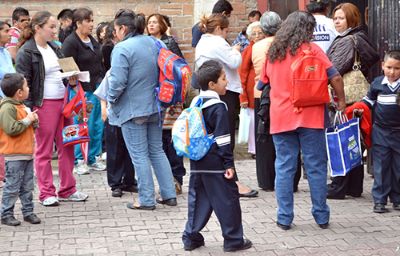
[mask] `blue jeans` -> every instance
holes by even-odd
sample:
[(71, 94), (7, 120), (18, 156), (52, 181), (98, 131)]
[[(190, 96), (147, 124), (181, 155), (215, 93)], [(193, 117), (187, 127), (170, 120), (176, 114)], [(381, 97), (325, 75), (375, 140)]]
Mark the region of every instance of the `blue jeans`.
[(33, 200), (34, 181), (33, 180), (34, 176), (33, 171), (33, 160), (19, 160), (15, 161), (5, 161), (6, 173), (6, 182), (3, 188), (3, 193), (1, 207), (1, 218), (5, 218), (7, 217), (14, 216), (14, 206), (19, 196), (22, 206), (22, 213), (24, 217), (28, 216), (33, 213), (33, 209), (34, 205), (32, 200)]
[[(99, 99), (91, 92), (84, 92), (88, 102), (90, 100), (93, 104), (93, 108), (91, 112), (92, 113), (88, 113), (89, 118), (88, 121), (89, 134), (90, 140), (88, 150), (88, 164), (92, 164), (96, 162), (96, 157), (102, 153), (102, 143), (104, 124), (101, 118), (101, 107)], [(75, 156), (76, 160), (82, 160), (83, 158), (80, 145), (75, 145)], [(77, 117), (74, 118), (74, 123), (78, 123), (77, 121)]]
[(280, 224), (289, 225), (292, 223), (294, 217), (293, 208), (293, 182), (296, 171), (298, 153), (301, 149), (305, 170), (307, 173), (307, 179), (309, 183), (312, 205), (311, 212), (317, 224), (324, 224), (329, 222), (330, 210), (326, 203), (327, 189), (326, 183), (327, 181), (327, 159), (324, 132), (323, 129), (299, 128), (293, 131), (274, 134), (273, 139), (276, 151), (276, 159), (275, 164), (276, 174), (275, 185), (278, 208), (277, 213), (277, 220)]
[(162, 199), (166, 200), (172, 198), (176, 198), (175, 186), (170, 165), (162, 147), (162, 128), (159, 124), (159, 115), (158, 113), (151, 115), (132, 119), (125, 123), (121, 127), (123, 136), (135, 169), (135, 174), (137, 179), (139, 194), (139, 204), (142, 206), (150, 206), (155, 205), (155, 199), (154, 186), (151, 167), (152, 166), (158, 182)]

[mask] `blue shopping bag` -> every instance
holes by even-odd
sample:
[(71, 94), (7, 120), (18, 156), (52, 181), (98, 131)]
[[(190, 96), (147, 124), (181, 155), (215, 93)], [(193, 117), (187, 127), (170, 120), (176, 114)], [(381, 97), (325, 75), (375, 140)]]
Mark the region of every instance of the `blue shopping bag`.
[[(357, 117), (349, 120), (341, 113), (335, 115), (335, 126), (327, 129), (325, 134), (327, 151), (328, 157), (328, 161), (332, 177), (341, 176), (345, 176), (349, 171), (355, 167), (363, 164), (362, 160), (361, 143), (360, 139), (359, 120)], [(336, 125), (336, 120), (339, 115), (339, 125)]]

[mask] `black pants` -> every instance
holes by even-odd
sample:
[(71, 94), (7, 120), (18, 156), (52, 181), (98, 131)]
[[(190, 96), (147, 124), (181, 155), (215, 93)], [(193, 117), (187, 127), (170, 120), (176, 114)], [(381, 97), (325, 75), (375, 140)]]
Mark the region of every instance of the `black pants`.
[[(230, 139), (230, 143), (232, 151), (233, 152), (234, 152), (235, 142), (236, 122), (238, 118), (238, 115), (240, 107), (240, 102), (239, 95), (241, 94), (231, 91), (227, 90), (225, 95), (221, 95), (220, 98), (223, 102), (225, 102), (228, 108), (229, 121)], [(237, 171), (236, 173), (235, 171), (234, 181), (238, 181)]]
[(207, 223), (210, 218), (213, 211), (219, 221), (224, 239), (224, 248), (240, 247), (243, 243), (243, 232), (241, 212), (238, 190), (237, 186), (233, 180), (226, 179), (222, 173), (210, 174), (200, 173), (190, 174), (188, 198), (188, 218), (182, 238), (183, 242), (186, 246), (198, 245), (205, 241), (201, 233), (200, 233)]
[[(257, 114), (260, 109), (260, 99), (255, 97), (255, 123), (256, 145), (256, 169), (258, 184), (259, 187), (264, 190), (274, 190), (275, 186), (275, 163), (276, 155), (273, 141), (272, 136), (269, 132), (269, 129), (267, 134), (257, 134), (257, 130), (259, 121), (259, 117)], [(299, 153), (298, 160), (297, 171), (294, 178), (294, 191), (297, 191), (298, 184), (300, 180), (301, 176), (301, 159)]]
[(116, 126), (110, 125), (107, 120), (105, 123), (105, 139), (107, 151), (107, 158), (106, 162), (107, 166), (107, 177), (108, 183), (112, 190), (114, 190), (118, 188), (122, 189), (126, 187), (130, 187), (136, 184), (135, 175), (135, 171), (128, 151), (126, 147), (120, 127)]
[(172, 173), (175, 179), (182, 185), (183, 183), (183, 177), (186, 173), (186, 172), (183, 161), (183, 157), (179, 157), (176, 153), (176, 152), (173, 146), (172, 139), (171, 130), (162, 130), (162, 135), (163, 149), (167, 157), (171, 167)]
[(334, 177), (331, 184), (328, 187), (328, 196), (343, 198), (348, 195), (355, 197), (360, 197), (363, 191), (364, 168), (364, 166), (362, 165), (354, 168), (343, 177)]

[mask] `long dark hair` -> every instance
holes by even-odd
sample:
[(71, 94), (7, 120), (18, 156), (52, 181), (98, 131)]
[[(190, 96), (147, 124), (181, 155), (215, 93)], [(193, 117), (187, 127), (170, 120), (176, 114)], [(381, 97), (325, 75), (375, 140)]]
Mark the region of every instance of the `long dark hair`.
[(21, 47), (24, 43), (32, 38), (35, 34), (35, 26), (43, 27), (48, 21), (52, 15), (50, 12), (46, 11), (39, 11), (32, 17), (31, 21), (27, 27), (22, 32), (20, 40), (17, 47)]
[(115, 32), (114, 25), (114, 21), (110, 21), (112, 22), (109, 22), (107, 27), (106, 28), (105, 35), (103, 39), (103, 45), (113, 45), (114, 43), (113, 41), (115, 36), (114, 33)]
[(122, 26), (123, 25), (127, 27), (128, 29), (128, 34), (134, 35), (143, 34), (146, 26), (145, 17), (143, 14), (135, 14), (133, 10), (127, 9), (120, 9), (115, 16), (114, 24), (118, 26)]
[(271, 63), (277, 60), (281, 60), (285, 59), (288, 50), (291, 55), (294, 56), (297, 50), (303, 43), (309, 43), (312, 39), (313, 31), (316, 23), (315, 19), (312, 14), (302, 11), (295, 11), (288, 16), (286, 20), (282, 23), (280, 28), (277, 32), (273, 41), (268, 51), (268, 58)]

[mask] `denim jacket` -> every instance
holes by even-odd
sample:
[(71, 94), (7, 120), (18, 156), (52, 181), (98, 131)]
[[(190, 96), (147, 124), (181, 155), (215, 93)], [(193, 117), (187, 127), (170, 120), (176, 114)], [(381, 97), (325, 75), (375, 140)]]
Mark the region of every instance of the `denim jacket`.
[(143, 35), (128, 35), (125, 39), (114, 47), (111, 60), (110, 85), (108, 91), (107, 100), (114, 113), (119, 126), (133, 118), (149, 116), (158, 112), (155, 94), (155, 89), (158, 84), (159, 74), (159, 70), (157, 65), (158, 49), (154, 42), (153, 38)]

